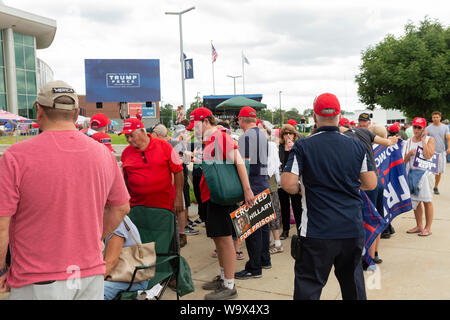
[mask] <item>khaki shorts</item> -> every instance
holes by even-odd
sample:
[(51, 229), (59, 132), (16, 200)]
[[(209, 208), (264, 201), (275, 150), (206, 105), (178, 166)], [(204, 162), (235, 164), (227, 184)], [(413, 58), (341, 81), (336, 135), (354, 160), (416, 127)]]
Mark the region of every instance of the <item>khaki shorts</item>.
[(12, 288), (8, 298), (10, 300), (104, 300), (104, 279), (103, 274), (89, 277), (62, 281), (56, 281), (45, 284), (33, 284), (18, 288)]

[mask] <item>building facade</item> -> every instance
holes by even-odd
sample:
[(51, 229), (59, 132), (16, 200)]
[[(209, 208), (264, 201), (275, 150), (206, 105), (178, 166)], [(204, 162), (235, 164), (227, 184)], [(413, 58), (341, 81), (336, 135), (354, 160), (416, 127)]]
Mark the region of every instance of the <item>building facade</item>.
[(3, 1), (0, 1), (0, 109), (8, 111), (25, 117), (31, 119), (35, 119), (36, 115), (33, 106), (39, 89), (44, 83), (53, 79), (53, 73), (48, 65), (36, 57), (36, 50), (48, 48), (53, 41), (56, 31), (56, 21), (4, 5)]

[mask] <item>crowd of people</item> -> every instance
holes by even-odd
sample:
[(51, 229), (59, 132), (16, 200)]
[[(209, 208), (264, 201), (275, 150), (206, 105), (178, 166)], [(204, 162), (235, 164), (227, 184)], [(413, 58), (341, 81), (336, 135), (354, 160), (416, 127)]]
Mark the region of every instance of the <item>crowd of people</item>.
[[(37, 137), (11, 146), (0, 160), (0, 256), (0, 292), (10, 291), (9, 299), (112, 299), (129, 284), (110, 280), (109, 275), (117, 264), (122, 248), (134, 245), (141, 240), (138, 230), (127, 215), (133, 206), (144, 206), (168, 209), (176, 213), (180, 246), (187, 246), (187, 236), (199, 234), (195, 227), (204, 223), (207, 237), (212, 239), (215, 249), (210, 255), (218, 260), (217, 277), (202, 285), (206, 300), (232, 299), (239, 295), (234, 281), (263, 277), (263, 270), (272, 268), (271, 256), (284, 251), (282, 240), (290, 238), (291, 222), (295, 223), (295, 234), (299, 239), (300, 258), (295, 261), (294, 299), (319, 299), (333, 265), (340, 285), (343, 299), (366, 299), (363, 270), (368, 268), (362, 259), (365, 235), (360, 190), (364, 190), (379, 213), (383, 217), (383, 183), (377, 171), (373, 149), (379, 145), (390, 147), (401, 141), (406, 169), (413, 182), (410, 188), (416, 223), (408, 232), (430, 237), (433, 217), (432, 193), (439, 195), (439, 184), (450, 149), (450, 132), (437, 111), (432, 114), (432, 124), (428, 125), (424, 118), (416, 117), (409, 128), (402, 128), (396, 123), (388, 127), (372, 124), (369, 114), (360, 114), (357, 125), (342, 116), (338, 97), (329, 93), (318, 96), (313, 104), (315, 128), (308, 134), (292, 118), (280, 128), (271, 127), (258, 118), (253, 108), (244, 105), (236, 118), (239, 130), (232, 132), (230, 123), (217, 119), (208, 108), (200, 107), (191, 112), (189, 121), (180, 116), (171, 133), (162, 123), (146, 129), (141, 117), (125, 119), (121, 133), (129, 145), (122, 153), (118, 164), (107, 130), (110, 120), (103, 114), (93, 115), (90, 128), (79, 131), (74, 124), (79, 112), (78, 98), (72, 87), (60, 80), (44, 85), (39, 93), (35, 105), (41, 133)], [(242, 188), (243, 202), (229, 204), (214, 202), (202, 168), (203, 161), (221, 160), (235, 166)], [(247, 257), (243, 254), (230, 214), (240, 206), (253, 207), (255, 196), (269, 189), (276, 218), (253, 232), (245, 240)], [(414, 158), (420, 146), (427, 160), (439, 153), (439, 172), (435, 176), (426, 170), (414, 167)], [(389, 225), (372, 245), (369, 252), (376, 265), (382, 262), (379, 237), (388, 238), (396, 231)], [(191, 185), (198, 205), (198, 218), (194, 221), (189, 220), (190, 192)], [(146, 290), (147, 280), (134, 284), (132, 290)], [(236, 260), (247, 259), (243, 270), (236, 270)], [(81, 285), (73, 286), (73, 272), (77, 272)], [(242, 219), (242, 228), (249, 229), (249, 221)], [(436, 181), (433, 189), (428, 182), (433, 175)]]

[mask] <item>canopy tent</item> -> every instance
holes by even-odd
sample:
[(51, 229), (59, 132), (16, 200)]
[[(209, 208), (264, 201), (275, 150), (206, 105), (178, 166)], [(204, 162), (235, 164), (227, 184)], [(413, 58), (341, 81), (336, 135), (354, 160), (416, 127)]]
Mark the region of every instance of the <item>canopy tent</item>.
[(85, 125), (83, 124), (88, 123), (90, 122), (90, 118), (79, 115), (76, 121), (77, 124), (81, 124)]
[(20, 122), (29, 123), (33, 122), (31, 120), (26, 118), (19, 115), (14, 114), (3, 110), (0, 110), (0, 122), (6, 122), (10, 120), (14, 122)]
[(224, 101), (218, 105), (217, 104), (216, 110), (239, 110), (243, 107), (245, 106), (249, 106), (255, 109), (255, 110), (259, 110), (267, 107), (267, 105), (259, 102), (252, 99), (246, 98), (241, 96), (237, 96)]

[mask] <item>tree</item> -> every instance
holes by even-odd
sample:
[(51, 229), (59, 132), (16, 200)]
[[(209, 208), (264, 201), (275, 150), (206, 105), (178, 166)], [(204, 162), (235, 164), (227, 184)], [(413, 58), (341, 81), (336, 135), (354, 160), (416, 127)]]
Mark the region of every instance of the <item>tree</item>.
[(176, 112), (171, 104), (167, 104), (160, 108), (160, 123), (163, 123), (168, 129), (170, 126), (170, 120), (172, 119), (172, 115), (175, 114), (173, 117), (175, 118), (176, 114), (175, 115)]
[(203, 107), (203, 103), (200, 97), (198, 96), (194, 97), (195, 101), (191, 103), (190, 107), (186, 112), (186, 116), (185, 114), (186, 119), (190, 119), (190, 113), (195, 109), (200, 108), (198, 107)]
[(372, 110), (378, 105), (385, 109), (396, 109), (404, 112), (407, 117), (412, 118), (419, 116), (430, 118), (433, 111), (438, 110), (442, 112), (444, 116), (450, 116), (450, 28), (445, 28), (438, 22), (425, 17), (418, 27), (409, 22), (405, 27), (405, 35), (397, 39), (392, 35), (387, 35), (385, 39), (374, 47), (369, 47), (362, 55), (362, 64), (360, 68), (360, 72), (355, 79), (359, 87), (358, 94), (361, 102), (365, 103)]

